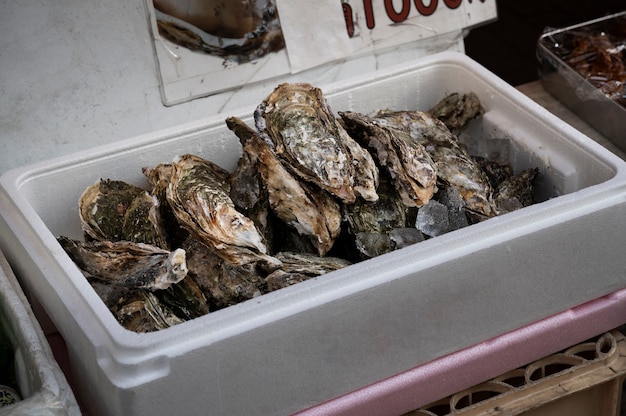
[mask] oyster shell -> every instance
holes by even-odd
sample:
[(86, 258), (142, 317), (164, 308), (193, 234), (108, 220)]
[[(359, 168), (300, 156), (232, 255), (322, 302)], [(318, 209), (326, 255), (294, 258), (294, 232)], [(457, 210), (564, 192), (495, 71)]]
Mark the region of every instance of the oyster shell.
[(389, 126), (386, 120), (354, 112), (338, 112), (350, 136), (366, 147), (372, 150), (380, 167), (384, 167), (393, 181), (396, 189), (402, 198), (405, 205), (411, 207), (419, 207), (427, 203), (436, 191), (437, 170), (431, 157), (421, 144), (405, 130)]
[(79, 200), (79, 212), (82, 228), (88, 237), (97, 240), (103, 240), (118, 241), (122, 239), (122, 232), (125, 214), (135, 197), (145, 192), (139, 187), (119, 180), (101, 179), (85, 189)]
[(172, 310), (162, 303), (154, 293), (139, 289), (134, 289), (127, 292), (120, 297), (115, 305), (110, 308), (114, 316), (123, 327), (131, 331), (138, 332), (151, 332), (167, 328), (184, 322), (184, 320), (178, 317)]
[(492, 188), (492, 189), (496, 189), (502, 182), (512, 176), (513, 174), (511, 167), (507, 164), (501, 164), (492, 160), (483, 157), (477, 156), (473, 156), (473, 158), (479, 165), (483, 171), (486, 175)]
[(180, 225), (196, 238), (205, 244), (224, 260), (232, 264), (237, 265), (260, 261), (278, 265), (278, 261), (267, 254), (267, 249), (262, 237), (251, 220), (236, 210), (234, 204), (229, 196), (229, 173), (220, 167), (197, 156), (187, 154), (183, 156), (173, 164), (173, 172), (167, 192), (167, 198)]
[(320, 255), (324, 255), (332, 248), (334, 241), (341, 229), (341, 214), (339, 205), (334, 201), (330, 195), (323, 191), (301, 182), (285, 168), (267, 143), (260, 139), (254, 130), (246, 125), (242, 120), (230, 116), (226, 121), (227, 125), (239, 138), (243, 146), (244, 155), (252, 157), (257, 161), (256, 165), (269, 201), (269, 205), (276, 216), (290, 226), (297, 230), (300, 235), (308, 236)]
[(190, 320), (204, 315), (209, 313), (209, 306), (206, 297), (197, 283), (189, 273), (186, 277), (179, 282), (161, 291), (155, 292), (155, 296), (157, 296), (162, 304), (166, 305), (175, 315), (184, 320)]
[(282, 252), (275, 255), (282, 263), (281, 267), (273, 272), (265, 278), (268, 291), (274, 291), (324, 274), (348, 266), (352, 262), (336, 257), (320, 257), (312, 254), (288, 252)]
[(268, 198), (268, 192), (258, 168), (259, 163), (257, 157), (250, 152), (246, 147), (245, 140), (240, 138), (240, 141), (243, 147), (243, 152), (238, 162), (238, 166), (235, 172), (231, 175), (229, 196), (238, 210), (253, 221), (258, 231), (263, 237), (269, 254), (273, 252), (274, 233), (274, 228)]
[(335, 118), (320, 89), (305, 83), (284, 83), (277, 86), (257, 108), (254, 115), (256, 126), (262, 138), (268, 142), (275, 153), (295, 175), (318, 186), (334, 195), (346, 203), (354, 202), (357, 194), (367, 200), (377, 200), (376, 188), (378, 179), (378, 171), (370, 155), (347, 135)]
[(250, 263), (241, 265), (234, 265), (224, 261), (215, 254), (201, 242), (190, 237), (183, 243), (183, 247), (188, 254), (189, 276), (193, 279), (204, 294), (211, 309), (216, 310), (247, 300), (263, 293), (265, 284), (262, 277), (257, 270), (254, 264)]
[(416, 111), (390, 111), (382, 110), (375, 113), (373, 117), (379, 123), (398, 130), (403, 130), (422, 145), (431, 156), (435, 163), (437, 170), (437, 178), (442, 186), (452, 186), (458, 188), (465, 202), (465, 208), (480, 219), (489, 218), (498, 214), (492, 199), (492, 189), (488, 179), (478, 163), (474, 160), (460, 143), (455, 135), (451, 133), (444, 123), (426, 112)]
[(393, 185), (390, 183), (391, 179), (385, 176), (381, 182), (378, 190), (379, 196), (379, 200), (374, 202), (360, 201), (344, 206), (344, 217), (347, 223), (348, 229), (353, 235), (362, 232), (387, 233), (396, 228), (402, 228), (406, 226), (407, 216), (407, 207), (403, 204), (402, 200), (394, 190)]
[(464, 93), (458, 93), (454, 92), (446, 96), (432, 108), (428, 112), (433, 116), (442, 121), (453, 134), (459, 134), (467, 125), (470, 121), (484, 114), (484, 109), (478, 98), (474, 92)]
[(116, 242), (102, 241), (84, 242), (61, 236), (57, 240), (75, 263), (84, 273), (105, 282), (119, 284), (127, 287), (157, 290), (163, 290), (183, 279), (187, 274), (185, 251), (181, 249), (177, 249), (172, 252), (150, 245), (125, 241)]
[(499, 214), (510, 212), (533, 204), (533, 198), (534, 182), (537, 177), (539, 172), (536, 167), (531, 169), (527, 169), (502, 181), (499, 185), (495, 193), (494, 200), (497, 206)]
[[(201, 316), (209, 312), (207, 301), (204, 295), (195, 282), (188, 274), (185, 278), (163, 290), (152, 291), (145, 289), (131, 288), (115, 283), (105, 283), (88, 274), (87, 279), (93, 288), (119, 322), (127, 329), (139, 332), (148, 332), (165, 328), (172, 325)], [(151, 295), (141, 292), (151, 292)]]
[(342, 239), (344, 243), (342, 249), (346, 251), (348, 258), (361, 260), (371, 258), (405, 246), (410, 241), (420, 241), (424, 239), (423, 235), (416, 229), (411, 230), (406, 228), (411, 222), (409, 213), (416, 208), (407, 208), (399, 195), (395, 190), (391, 178), (386, 174), (382, 174), (378, 190), (379, 200), (374, 202), (360, 201), (343, 207), (344, 217), (346, 225), (346, 232), (350, 237)]
[(144, 191), (135, 197), (126, 211), (123, 220), (121, 235), (121, 239), (133, 242), (149, 244), (160, 247), (164, 249), (169, 249), (169, 246), (164, 224), (161, 215), (160, 203), (157, 197), (150, 194)]
[(155, 196), (159, 202), (159, 207), (160, 215), (164, 230), (163, 233), (167, 238), (169, 247), (179, 247), (182, 242), (187, 238), (188, 232), (179, 225), (167, 198), (167, 190), (171, 181), (173, 170), (173, 165), (166, 163), (164, 164), (159, 164), (153, 167), (143, 167), (142, 172), (152, 187), (151, 194)]

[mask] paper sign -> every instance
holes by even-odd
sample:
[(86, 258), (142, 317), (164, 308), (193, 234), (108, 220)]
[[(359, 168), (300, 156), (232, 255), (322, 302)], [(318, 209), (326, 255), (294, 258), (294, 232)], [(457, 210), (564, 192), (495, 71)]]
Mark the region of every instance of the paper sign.
[[(163, 102), (168, 106), (195, 98), (216, 94), (273, 79), (279, 82), (281, 78), (315, 69), (330, 63), (342, 65), (361, 57), (389, 50), (399, 46), (461, 30), (494, 19), (497, 13), (495, 0), (264, 0), (223, 3), (221, 7), (240, 7), (257, 8), (257, 26), (252, 25), (249, 33), (223, 36), (218, 33), (229, 28), (200, 29), (202, 23), (163, 6), (169, 4), (190, 10), (195, 6), (210, 6), (214, 0), (146, 0), (156, 61), (160, 77)], [(242, 17), (242, 27), (250, 21), (248, 14)], [(216, 21), (224, 26), (226, 21), (222, 15)], [(204, 26), (216, 26), (214, 21)], [(260, 43), (266, 37), (270, 39)]]
[(276, 0), (287, 47), (291, 71), (297, 72), (328, 62), (372, 53), (429, 37), (437, 36), (455, 30), (469, 27), (496, 18), (496, 0), (331, 0), (315, 2), (313, 8), (309, 0)]

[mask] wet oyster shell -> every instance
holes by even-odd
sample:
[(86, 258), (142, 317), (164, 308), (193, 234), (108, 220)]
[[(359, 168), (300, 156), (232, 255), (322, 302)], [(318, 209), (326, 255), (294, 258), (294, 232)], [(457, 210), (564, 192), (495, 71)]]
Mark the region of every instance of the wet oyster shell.
[[(257, 108), (254, 115), (256, 126), (263, 139), (267, 141), (285, 166), (299, 177), (316, 185), (334, 195), (346, 203), (354, 202), (357, 194), (368, 200), (376, 200), (377, 171), (370, 155), (342, 131), (341, 125), (337, 122), (320, 89), (305, 83), (284, 83), (277, 86)], [(354, 179), (359, 176), (356, 189)]]
[(139, 187), (119, 180), (101, 179), (85, 189), (79, 199), (79, 214), (82, 228), (89, 239), (117, 241), (122, 239), (122, 232), (125, 214), (135, 197), (145, 192)]
[(229, 172), (214, 164), (195, 155), (184, 155), (173, 164), (173, 173), (167, 192), (167, 199), (180, 225), (196, 238), (201, 241), (227, 262), (237, 265), (260, 261), (275, 264), (280, 263), (269, 255), (262, 237), (251, 220), (236, 210), (234, 204), (228, 194)]
[(464, 93), (455, 92), (446, 96), (428, 111), (431, 115), (442, 121), (451, 132), (456, 135), (465, 129), (470, 121), (484, 114), (484, 109), (478, 98), (474, 92)]
[(273, 291), (307, 280), (350, 265), (352, 263), (347, 260), (335, 257), (322, 257), (311, 254), (288, 252), (282, 252), (275, 255), (282, 263), (281, 267), (273, 272), (265, 278), (268, 291)]
[(403, 130), (420, 143), (432, 157), (437, 168), (437, 179), (445, 186), (452, 186), (458, 188), (466, 204), (466, 209), (483, 219), (495, 216), (497, 211), (492, 200), (492, 189), (488, 179), (478, 163), (473, 159), (457, 139), (440, 120), (425, 112), (417, 111), (394, 111), (382, 110), (375, 113), (373, 118), (379, 120), (378, 122), (398, 130)]
[(169, 204), (166, 194), (170, 183), (173, 171), (173, 165), (169, 163), (164, 163), (151, 167), (143, 167), (142, 172), (152, 187), (151, 194), (155, 196), (159, 202), (159, 213), (164, 229), (163, 234), (167, 237), (168, 247), (179, 247), (182, 242), (187, 238), (188, 232), (181, 227)]
[(536, 167), (531, 169), (527, 169), (502, 181), (499, 185), (495, 193), (494, 200), (497, 206), (499, 214), (510, 212), (533, 204), (533, 198), (534, 184), (539, 172)]
[(437, 170), (431, 157), (421, 145), (403, 129), (391, 128), (386, 121), (355, 112), (338, 112), (350, 136), (365, 147), (371, 149), (380, 167), (386, 169), (405, 205), (411, 207), (419, 207), (427, 203), (436, 191)]
[(332, 247), (341, 227), (341, 214), (339, 206), (328, 193), (301, 182), (285, 168), (267, 143), (260, 139), (256, 132), (239, 119), (232, 117), (226, 120), (228, 127), (239, 137), (242, 144), (244, 154), (253, 157), (257, 162), (257, 169), (261, 176), (269, 201), (269, 205), (276, 216), (290, 226), (297, 230), (300, 235), (308, 236), (320, 255), (326, 254)]
[(161, 214), (161, 209), (159, 199), (145, 191), (135, 197), (126, 211), (123, 220), (121, 235), (121, 239), (133, 242), (149, 244), (160, 247), (164, 249), (169, 249), (167, 236)]
[(209, 306), (206, 297), (197, 283), (189, 274), (179, 282), (161, 291), (155, 292), (155, 296), (157, 296), (162, 304), (166, 305), (175, 315), (184, 320), (190, 320), (204, 315), (209, 313)]
[(134, 289), (127, 292), (119, 298), (117, 303), (110, 308), (112, 313), (121, 325), (128, 330), (136, 332), (151, 332), (167, 328), (185, 322), (180, 318), (170, 309), (159, 300), (155, 294), (149, 291), (138, 289)]
[(396, 228), (402, 228), (406, 226), (407, 220), (407, 207), (403, 204), (402, 200), (394, 189), (391, 179), (385, 175), (382, 180), (378, 190), (379, 196), (379, 201), (371, 202), (361, 200), (349, 205), (344, 205), (343, 209), (349, 232), (356, 234), (361, 232), (382, 233), (387, 233)]
[(513, 174), (512, 170), (510, 165), (506, 164), (501, 164), (483, 157), (477, 156), (473, 156), (473, 158), (479, 165), (483, 171), (486, 175), (492, 188), (493, 189), (497, 189), (500, 184), (505, 180), (512, 176)]
[(84, 273), (105, 282), (119, 284), (127, 287), (157, 290), (163, 290), (183, 279), (187, 274), (185, 251), (181, 249), (177, 249), (171, 252), (158, 247), (145, 244), (125, 241), (116, 242), (102, 241), (84, 242), (60, 235), (57, 240), (75, 263)]
[(229, 196), (235, 205), (236, 209), (253, 221), (258, 231), (263, 237), (269, 254), (273, 252), (274, 233), (275, 234), (271, 216), (267, 189), (264, 183), (258, 167), (259, 162), (257, 156), (248, 150), (245, 139), (240, 138), (243, 149), (236, 171), (231, 175)]
[(252, 298), (261, 295), (265, 289), (265, 284), (262, 277), (254, 264), (250, 263), (241, 265), (234, 265), (224, 261), (216, 255), (207, 247), (199, 241), (191, 237), (183, 243), (183, 247), (188, 254), (189, 275), (204, 294), (211, 310), (217, 310)]

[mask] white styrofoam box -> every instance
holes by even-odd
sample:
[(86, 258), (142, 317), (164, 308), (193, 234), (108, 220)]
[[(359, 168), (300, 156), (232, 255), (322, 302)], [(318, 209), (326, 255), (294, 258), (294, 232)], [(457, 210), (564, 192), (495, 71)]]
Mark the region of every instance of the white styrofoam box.
[[(348, 393), (449, 354), (626, 287), (626, 258), (622, 251), (626, 238), (619, 221), (626, 213), (626, 162), (552, 115), (462, 53), (446, 52), (322, 87), (333, 109), (367, 112), (379, 108), (427, 109), (450, 91), (476, 92), (487, 111), (482, 121), (471, 126), (471, 133), (487, 139), (511, 139), (510, 162), (517, 170), (537, 165), (543, 178), (540, 190), (542, 202), (254, 299), (156, 333), (139, 334), (122, 329), (56, 240), (59, 235), (82, 237), (76, 203), (83, 190), (99, 178), (121, 179), (147, 187), (140, 168), (168, 161), (178, 154), (195, 153), (233, 170), (241, 151), (238, 139), (225, 127), (224, 114), (7, 172), (0, 179), (0, 244), (29, 295), (40, 303), (67, 342), (70, 364), (80, 398), (93, 414), (171, 414), (183, 410), (187, 414), (290, 414)], [(251, 122), (252, 106), (230, 114)]]
[(5, 407), (0, 407), (0, 415), (5, 416), (32, 415), (46, 416), (81, 415), (80, 410), (73, 393), (64, 375), (56, 361), (41, 328), (4, 255), (0, 251), (0, 327), (14, 341), (16, 374), (22, 400), (12, 405)]

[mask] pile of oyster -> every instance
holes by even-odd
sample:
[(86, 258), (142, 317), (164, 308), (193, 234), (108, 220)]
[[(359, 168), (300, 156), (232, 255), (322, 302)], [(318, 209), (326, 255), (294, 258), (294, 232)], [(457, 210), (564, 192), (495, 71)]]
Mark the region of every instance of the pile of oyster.
[(458, 134), (484, 111), (475, 94), (450, 94), (428, 112), (381, 110), (371, 114), (340, 112), (336, 118), (319, 89), (308, 84), (280, 84), (255, 110), (253, 127), (232, 116), (226, 120), (227, 126), (238, 137), (243, 149), (236, 171), (230, 172), (210, 161), (189, 153), (178, 157), (172, 162), (142, 169), (152, 189), (146, 190), (119, 180), (101, 179), (85, 190), (78, 204), (85, 241), (60, 236), (58, 240), (121, 324), (129, 330), (144, 332), (161, 329), (308, 279), (531, 204), (537, 168), (513, 174), (509, 166), (471, 156), (458, 139)]

